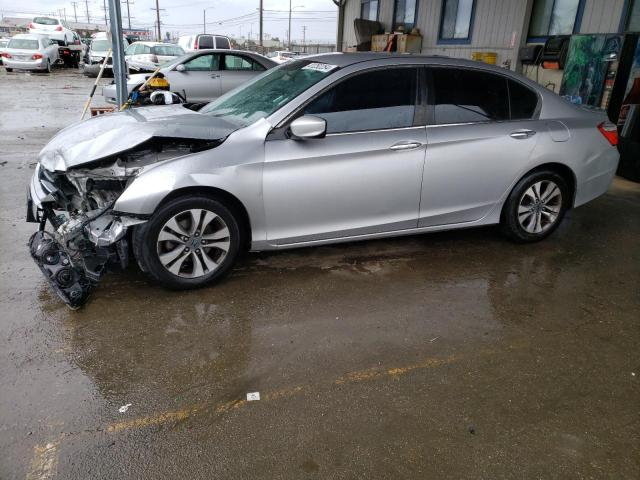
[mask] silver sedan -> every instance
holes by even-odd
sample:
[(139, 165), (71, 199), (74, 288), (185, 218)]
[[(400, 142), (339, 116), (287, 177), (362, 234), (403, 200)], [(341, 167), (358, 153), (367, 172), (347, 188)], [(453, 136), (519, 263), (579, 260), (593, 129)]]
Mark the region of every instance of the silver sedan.
[(50, 72), (53, 64), (59, 59), (59, 47), (57, 42), (45, 36), (33, 34), (18, 34), (11, 38), (1, 54), (3, 58), (3, 64), (9, 73), (15, 69), (34, 70)]
[[(122, 259), (130, 237), (137, 263), (152, 279), (168, 287), (180, 289), (198, 287), (218, 279), (228, 272), (242, 249), (271, 250), (498, 224), (512, 240), (523, 243), (543, 240), (557, 229), (568, 210), (585, 204), (606, 192), (618, 167), (617, 131), (603, 113), (584, 110), (516, 73), (475, 62), (438, 57), (401, 56), (374, 54), (331, 54), (287, 62), (194, 112), (180, 105), (143, 108), (95, 118), (63, 130), (43, 149), (31, 184), (29, 220), (53, 223), (55, 235), (35, 234), (30, 246), (34, 257), (63, 299), (73, 306), (96, 276), (93, 270), (85, 271), (88, 260), (94, 269), (107, 259), (106, 251)], [(62, 265), (74, 265), (72, 273), (56, 280)]]
[[(274, 61), (253, 52), (229, 50), (199, 50), (170, 61), (159, 70), (169, 82), (171, 91), (178, 93), (185, 98), (187, 102), (198, 103), (205, 103), (211, 101), (265, 71), (277, 65)], [(129, 93), (140, 87), (150, 74), (133, 74), (128, 77), (127, 86)], [(106, 102), (111, 103), (116, 103), (116, 89), (114, 83), (103, 88), (103, 95)]]

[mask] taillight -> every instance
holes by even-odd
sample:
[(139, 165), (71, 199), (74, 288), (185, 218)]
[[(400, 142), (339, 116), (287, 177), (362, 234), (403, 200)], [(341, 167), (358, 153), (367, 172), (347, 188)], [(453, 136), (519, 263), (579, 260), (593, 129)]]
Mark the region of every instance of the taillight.
[(9, 59), (13, 57), (8, 53), (4, 52), (5, 53), (0, 54), (1, 57)]
[(153, 63), (158, 63), (159, 61), (157, 56), (153, 54), (150, 57), (150, 61)]
[(612, 146), (618, 146), (618, 133), (616, 125), (610, 122), (602, 122), (597, 127), (600, 132), (607, 140)]
[(30, 22), (28, 25), (28, 29), (33, 29), (35, 28), (33, 24), (33, 23)]
[(63, 31), (63, 27), (59, 25), (55, 28), (55, 31)]
[(32, 60), (36, 60), (41, 59), (43, 58), (42, 54), (35, 53), (37, 54), (33, 54), (31, 58)]
[(197, 50), (199, 47), (199, 40), (197, 36), (196, 39), (194, 43), (194, 50)]

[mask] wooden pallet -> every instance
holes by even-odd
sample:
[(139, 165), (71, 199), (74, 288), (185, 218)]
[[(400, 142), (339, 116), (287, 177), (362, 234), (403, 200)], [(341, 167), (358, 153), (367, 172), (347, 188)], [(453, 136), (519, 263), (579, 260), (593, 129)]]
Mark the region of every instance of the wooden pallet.
[(101, 115), (103, 114), (115, 112), (115, 106), (104, 106), (100, 107), (92, 107), (90, 108), (91, 116)]

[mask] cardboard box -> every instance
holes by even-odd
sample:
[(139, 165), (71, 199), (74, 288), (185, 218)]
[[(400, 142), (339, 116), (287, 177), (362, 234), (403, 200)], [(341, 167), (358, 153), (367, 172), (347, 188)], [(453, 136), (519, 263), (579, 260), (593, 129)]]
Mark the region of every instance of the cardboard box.
[[(422, 43), (422, 35), (400, 34), (396, 34), (397, 40), (397, 46), (395, 51), (399, 53), (421, 53)], [(395, 35), (391, 34), (372, 35), (372, 44), (371, 51), (376, 52), (383, 52), (386, 48), (389, 40)]]

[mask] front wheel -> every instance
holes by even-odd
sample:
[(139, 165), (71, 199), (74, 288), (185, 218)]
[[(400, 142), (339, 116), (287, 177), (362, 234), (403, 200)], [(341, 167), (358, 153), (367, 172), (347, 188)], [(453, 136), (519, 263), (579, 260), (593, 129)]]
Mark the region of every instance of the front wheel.
[(47, 61), (46, 70), (47, 73), (51, 73), (51, 63), (48, 59)]
[(569, 190), (566, 182), (562, 176), (552, 171), (537, 171), (527, 175), (517, 183), (508, 198), (503, 209), (501, 225), (503, 232), (513, 240), (523, 243), (540, 241), (550, 235), (560, 224), (569, 205)]
[(134, 251), (140, 267), (153, 280), (168, 288), (181, 290), (201, 287), (221, 278), (229, 271), (238, 255), (241, 243), (241, 230), (233, 212), (219, 201), (207, 197), (185, 197), (172, 200), (161, 207), (148, 222), (134, 230)]

